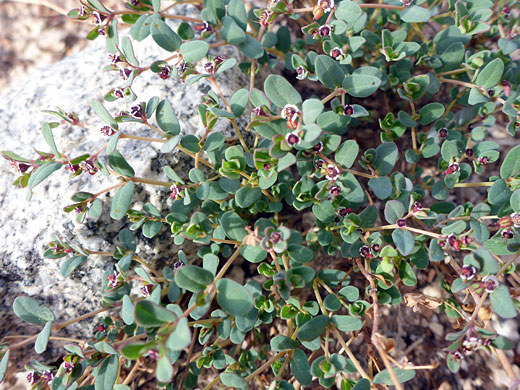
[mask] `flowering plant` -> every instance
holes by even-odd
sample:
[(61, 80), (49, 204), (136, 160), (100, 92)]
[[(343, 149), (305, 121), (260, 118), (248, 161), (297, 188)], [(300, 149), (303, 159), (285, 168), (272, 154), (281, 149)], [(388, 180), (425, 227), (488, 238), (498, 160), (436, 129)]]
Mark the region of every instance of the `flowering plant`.
[[(100, 253), (68, 244), (55, 234), (44, 257), (63, 260), (61, 272), (65, 278), (94, 255), (112, 257), (115, 265), (101, 277), (102, 308), (72, 320), (58, 322), (55, 314), (33, 297), (18, 296), (13, 311), (24, 321), (44, 326), (40, 333), (0, 347), (0, 381), (6, 373), (10, 353), (33, 342), (37, 354), (45, 351), (52, 335), (70, 324), (103, 313), (95, 325), (95, 339), (68, 345), (58, 367), (33, 361), (27, 380), (33, 389), (124, 390), (140, 386), (139, 378), (153, 375), (160, 389), (258, 388), (289, 389), (316, 386), (358, 390), (391, 386), (401, 390), (409, 380), (419, 389), (423, 370), (443, 370), (438, 361), (411, 361), (396, 349), (385, 319), (404, 303), (415, 311), (421, 308), (450, 319), (456, 332), (445, 334), (445, 344), (437, 346), (453, 374), (473, 351), (496, 356), (514, 387), (520, 380), (506, 351), (514, 348), (511, 341), (496, 332), (492, 318), (516, 318), (519, 307), (520, 205), (520, 145), (505, 151), (491, 136), (500, 129), (514, 137), (520, 127), (520, 63), (511, 56), (518, 48), (518, 4), (515, 0), (489, 1), (387, 0), (376, 3), (326, 0), (312, 1), (272, 0), (262, 9), (238, 0), (188, 1), (198, 7), (199, 17), (178, 15), (175, 8), (186, 1), (130, 0), (119, 10), (110, 10), (99, 0), (85, 0), (69, 17), (95, 23), (87, 39), (106, 38), (110, 61), (105, 70), (118, 72), (124, 84), (105, 92), (103, 104), (95, 99), (91, 107), (105, 124), (99, 131), (110, 139), (96, 151), (70, 160), (55, 143), (52, 130), (59, 126), (85, 126), (75, 113), (49, 112), (61, 121), (44, 123), (41, 128), (50, 150), (29, 159), (8, 151), (1, 153), (19, 173), (14, 185), (31, 190), (63, 167), (72, 178), (86, 174), (118, 179), (99, 193), (77, 192), (64, 210), (77, 213), (77, 222), (98, 218), (107, 206), (112, 219), (130, 221), (119, 233), (120, 246), (110, 253)], [(153, 72), (166, 83), (179, 79), (191, 84), (205, 78), (212, 86), (197, 108), (204, 136), (183, 135), (174, 104), (156, 97), (139, 104), (132, 84), (144, 72)], [(161, 143), (163, 154), (177, 149), (194, 160), (187, 176), (165, 166), (163, 182), (140, 176), (116, 147), (124, 139)], [(160, 270), (135, 253), (140, 237), (152, 238), (166, 229), (179, 248), (177, 260)], [(150, 202), (138, 210), (131, 207), (136, 186), (163, 186), (170, 213), (164, 215)], [(131, 43), (149, 37), (172, 55), (141, 66)], [(219, 87), (219, 77), (232, 69), (248, 74), (249, 83), (226, 98)], [(130, 135), (123, 130), (127, 122), (137, 122), (157, 133), (160, 138)], [(244, 284), (232, 279), (227, 271), (241, 260), (250, 271)], [(418, 293), (429, 277), (441, 286), (439, 298)], [(237, 136), (233, 141), (214, 130), (217, 121), (229, 122)], [(463, 202), (459, 191), (473, 187), (481, 196), (479, 203)], [(241, 54), (228, 58), (213, 54), (214, 48), (235, 45)], [(110, 103), (123, 98), (133, 103), (129, 111), (111, 113)], [(131, 25), (130, 37), (118, 38), (118, 20)], [(198, 247), (196, 258), (188, 258), (182, 249), (189, 241)], [(262, 69), (273, 73), (260, 80)]]

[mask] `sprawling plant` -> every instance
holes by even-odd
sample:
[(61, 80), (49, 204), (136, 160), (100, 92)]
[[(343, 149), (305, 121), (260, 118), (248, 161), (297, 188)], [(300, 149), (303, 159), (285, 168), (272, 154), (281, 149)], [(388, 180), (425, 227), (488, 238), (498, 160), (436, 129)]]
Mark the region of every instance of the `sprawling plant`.
[[(41, 333), (3, 344), (0, 377), (5, 375), (10, 352), (34, 342), (39, 354), (66, 325), (100, 315), (93, 340), (68, 344), (59, 368), (33, 361), (28, 379), (33, 389), (136, 389), (142, 377), (154, 375), (160, 389), (256, 388), (291, 389), (333, 387), (344, 389), (401, 388), (421, 370), (435, 370), (439, 362), (410, 362), (393, 356), (393, 340), (381, 318), (400, 303), (449, 316), (457, 333), (446, 334), (446, 344), (437, 346), (452, 373), (474, 351), (496, 357), (515, 386), (520, 382), (504, 350), (513, 348), (513, 343), (496, 332), (492, 318), (516, 318), (519, 307), (520, 203), (520, 145), (505, 151), (488, 134), (501, 131), (513, 137), (520, 128), (520, 62), (510, 57), (519, 47), (519, 3), (513, 0), (382, 0), (376, 3), (325, 0), (311, 1), (273, 0), (260, 9), (239, 0), (174, 1), (132, 0), (116, 11), (105, 7), (100, 0), (86, 0), (68, 16), (96, 24), (88, 39), (105, 36), (111, 63), (104, 70), (119, 72), (124, 83), (104, 93), (104, 104), (95, 99), (91, 106), (106, 125), (99, 130), (110, 139), (96, 151), (73, 158), (61, 152), (51, 133), (59, 126), (87, 126), (74, 112), (49, 111), (61, 121), (44, 123), (41, 129), (50, 150), (28, 159), (7, 151), (2, 154), (19, 171), (14, 185), (31, 190), (59, 169), (67, 169), (71, 180), (80, 175), (104, 175), (111, 184), (97, 193), (77, 192), (64, 211), (77, 213), (77, 222), (98, 218), (106, 206), (112, 219), (128, 221), (113, 252), (96, 252), (69, 244), (55, 234), (44, 257), (63, 260), (60, 271), (65, 278), (95, 254), (114, 258), (113, 269), (104, 272), (101, 282), (102, 308), (73, 320), (61, 319), (33, 297), (18, 296), (13, 310), (22, 320), (43, 326)], [(144, 72), (153, 72), (167, 83), (208, 81), (212, 87), (197, 106), (204, 135), (182, 134), (174, 103), (155, 97), (141, 104), (131, 84)], [(188, 175), (164, 166), (164, 182), (140, 177), (117, 148), (125, 141), (159, 143), (163, 154), (177, 149), (194, 160)], [(178, 247), (178, 257), (161, 270), (136, 253), (140, 236), (152, 238), (165, 229), (171, 232), (171, 243)], [(150, 202), (136, 210), (131, 200), (138, 186), (165, 187), (163, 202), (170, 206), (166, 215)], [(149, 37), (172, 55), (149, 64), (140, 64), (131, 44)], [(226, 99), (218, 83), (223, 72), (244, 72), (249, 82)], [(428, 269), (442, 290), (442, 297), (430, 297), (413, 290)], [(124, 129), (130, 121), (157, 132), (157, 138), (132, 135)], [(229, 277), (229, 269), (240, 260), (247, 274), (244, 285)], [(178, 4), (195, 4), (201, 14), (194, 17), (175, 14)], [(230, 123), (237, 138), (229, 139), (213, 129), (218, 121)], [(215, 55), (214, 47), (236, 45), (236, 59)], [(109, 103), (121, 98), (133, 104), (129, 111), (114, 113)], [(477, 203), (461, 201), (460, 190), (474, 187)], [(121, 22), (132, 25), (129, 37), (119, 38), (118, 26)], [(196, 257), (188, 258), (182, 248), (187, 242), (197, 247)], [(258, 72), (272, 72), (260, 82)]]

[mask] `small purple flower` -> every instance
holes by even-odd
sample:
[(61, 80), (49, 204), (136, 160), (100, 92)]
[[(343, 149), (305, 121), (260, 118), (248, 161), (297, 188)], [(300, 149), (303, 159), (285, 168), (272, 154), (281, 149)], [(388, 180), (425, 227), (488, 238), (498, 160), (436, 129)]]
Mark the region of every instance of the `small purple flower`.
[(87, 172), (88, 174), (93, 175), (97, 173), (98, 172), (98, 168), (94, 165), (94, 161), (88, 159), (81, 163), (81, 166), (82, 170)]
[(480, 338), (473, 336), (469, 336), (471, 337), (468, 337), (463, 341), (462, 346), (465, 352), (471, 352), (479, 348), (482, 344), (482, 340)]
[(472, 148), (467, 148), (465, 151), (466, 156), (470, 157), (473, 156), (474, 152)]
[(343, 111), (344, 115), (349, 116), (353, 115), (354, 111), (354, 107), (351, 105), (345, 105)]
[(159, 77), (164, 80), (169, 79), (171, 75), (171, 67), (167, 65), (166, 65), (162, 67), (161, 66), (161, 70), (159, 74)]
[(175, 271), (184, 266), (184, 263), (180, 261), (177, 261), (176, 264), (175, 262), (173, 267)]
[(300, 80), (301, 80), (305, 79), (308, 75), (309, 73), (307, 69), (302, 66), (299, 66), (296, 70), (297, 74), (296, 78)]
[(184, 61), (182, 61), (176, 65), (176, 68), (180, 75), (181, 73), (181, 75), (185, 72), (187, 67), (187, 63)]
[(326, 175), (327, 179), (331, 180), (332, 181), (336, 181), (339, 177), (340, 172), (338, 168), (334, 165), (330, 164), (329, 163), (326, 169), (327, 173)]
[(124, 80), (128, 80), (132, 71), (130, 68), (122, 68), (124, 69), (120, 69), (119, 76)]
[(105, 27), (100, 27), (99, 29), (98, 27), (98, 31), (97, 29), (99, 35), (104, 36), (106, 35), (106, 31)]
[(107, 330), (105, 325), (103, 324), (98, 324), (96, 327), (96, 331), (102, 333), (106, 332), (106, 330)]
[(150, 359), (155, 361), (159, 359), (159, 352), (155, 349), (153, 349), (149, 351), (148, 350), (147, 357), (150, 358)]
[(336, 197), (340, 195), (341, 191), (340, 187), (334, 185), (329, 188), (329, 194), (334, 197)]
[(457, 351), (450, 352), (450, 356), (451, 360), (455, 361), (459, 361), (463, 359), (463, 355), (461, 351), (459, 350), (455, 350)]
[(150, 296), (152, 289), (153, 289), (153, 285), (151, 284), (146, 284), (140, 288), (140, 290), (143, 296), (146, 297)]
[(261, 25), (265, 27), (273, 22), (274, 11), (266, 10), (260, 15), (259, 20)]
[(116, 288), (119, 284), (119, 276), (118, 272), (114, 270), (112, 275), (107, 275), (107, 280), (110, 285), (112, 288)]
[(112, 65), (117, 65), (117, 63), (122, 61), (121, 57), (119, 55), (115, 54), (109, 54), (108, 56), (110, 61)]
[(46, 371), (42, 373), (42, 379), (49, 383), (51, 383), (52, 382), (54, 377), (53, 373), (49, 370)]
[(66, 361), (64, 361), (64, 366), (65, 370), (69, 373), (74, 369), (74, 364), (70, 362)]
[(107, 136), (111, 136), (115, 134), (116, 132), (113, 128), (107, 125), (102, 127), (101, 127), (100, 131), (103, 135)]
[(519, 227), (520, 229), (520, 213), (516, 212), (511, 214), (510, 213), (511, 222), (512, 222), (514, 227), (518, 229)]
[(316, 169), (321, 170), (325, 162), (321, 159), (317, 159), (319, 160), (316, 160), (315, 165)]
[(83, 6), (82, 5), (79, 11), (79, 16), (83, 17), (84, 16), (89, 12), (89, 9), (87, 7)]
[(371, 251), (374, 252), (378, 252), (380, 248), (380, 245), (376, 243), (375, 243), (371, 245)]
[(258, 116), (262, 116), (267, 117), (267, 115), (262, 108), (263, 107), (254, 107), (252, 111), (253, 115)]
[(506, 229), (501, 232), (501, 237), (506, 241), (513, 238), (514, 236), (514, 232), (510, 229)]
[(131, 115), (135, 118), (143, 118), (144, 114), (141, 104), (130, 107), (130, 111)]
[(461, 279), (466, 280), (473, 280), (477, 272), (475, 268), (475, 267), (472, 266), (467, 264), (461, 268), (461, 276), (460, 274)]
[(283, 237), (282, 232), (278, 231), (273, 231), (275, 232), (272, 232), (269, 238), (272, 243), (275, 244), (279, 243), (282, 239)]
[(495, 92), (494, 89), (491, 88), (487, 90), (487, 94), (491, 97), (493, 96)]
[(498, 279), (493, 275), (487, 275), (482, 279), (481, 283), (481, 287), (482, 287), (489, 293), (491, 293), (497, 289), (499, 285)]
[(447, 134), (448, 136), (448, 132), (447, 128), (441, 128), (439, 131), (439, 137), (442, 138), (446, 138)]
[(75, 164), (73, 164), (70, 162), (69, 162), (65, 165), (65, 169), (69, 171), (73, 174), (75, 174), (79, 169), (79, 165)]
[(213, 73), (215, 69), (214, 64), (212, 62), (208, 62), (204, 64), (204, 70), (209, 74), (213, 74)]
[(171, 198), (176, 199), (181, 195), (182, 188), (178, 186), (175, 184), (174, 184), (170, 187), (171, 195), (170, 193)]
[(365, 245), (366, 246), (362, 246), (359, 250), (360, 255), (363, 257), (367, 257), (370, 253), (370, 249), (369, 247)]
[(343, 59), (344, 55), (342, 50), (340, 48), (336, 47), (330, 51), (330, 55), (333, 59), (338, 60), (339, 60)]
[(93, 11), (92, 14), (93, 21), (95, 25), (101, 25), (104, 21), (106, 18), (106, 16), (101, 14), (97, 11)]
[(478, 164), (481, 165), (485, 165), (489, 164), (489, 158), (487, 156), (483, 156), (478, 159)]
[(401, 219), (397, 219), (396, 222), (397, 226), (401, 228), (406, 226), (406, 220), (403, 218), (399, 218)]
[(334, 0), (319, 0), (318, 2), (318, 6), (326, 13), (331, 11), (334, 6)]
[(410, 6), (413, 2), (413, 0), (401, 0), (401, 3), (404, 4), (402, 5), (407, 7)]
[(458, 163), (456, 162), (452, 162), (454, 163), (451, 163), (446, 171), (443, 172), (447, 175), (452, 174), (453, 174), (459, 171), (460, 169), (460, 167)]
[(208, 22), (204, 22), (201, 24), (196, 25), (194, 29), (202, 33), (211, 31), (212, 29), (209, 23)]
[(41, 376), (36, 373), (37, 372), (32, 371), (26, 377), (29, 384), (29, 385), (33, 385), (38, 382), (41, 378)]
[(323, 149), (323, 144), (322, 142), (318, 142), (317, 144), (313, 146), (312, 151), (315, 153), (320, 153)]
[(289, 104), (288, 104), (282, 109), (281, 114), (282, 118), (286, 120), (293, 120), (293, 121), (297, 119), (299, 112), (297, 106)]
[(504, 94), (507, 96), (505, 97), (509, 97), (511, 90), (511, 84), (507, 81), (505, 80), (501, 82), (501, 86), (505, 87), (504, 88)]
[(136, 7), (137, 6), (140, 4), (140, 0), (131, 0), (131, 2), (132, 6)]
[(332, 30), (330, 25), (322, 25), (324, 26), (320, 26), (318, 30), (318, 35), (319, 33), (320, 37), (330, 37)]
[(301, 142), (301, 138), (295, 130), (294, 132), (288, 133), (285, 138), (286, 141), (289, 146), (293, 147), (293, 146), (298, 144)]
[(124, 98), (124, 90), (120, 88), (118, 88), (113, 91), (113, 95), (118, 99)]

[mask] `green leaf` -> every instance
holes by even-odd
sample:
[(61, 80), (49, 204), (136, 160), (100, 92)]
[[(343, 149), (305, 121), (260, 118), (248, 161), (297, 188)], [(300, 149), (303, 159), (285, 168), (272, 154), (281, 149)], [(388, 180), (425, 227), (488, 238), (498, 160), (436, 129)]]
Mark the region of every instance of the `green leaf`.
[(408, 255), (412, 252), (414, 245), (414, 236), (410, 231), (401, 229), (395, 229), (392, 233), (392, 237), (393, 241), (400, 253), (404, 256)]
[[(416, 371), (411, 369), (407, 370), (400, 369), (399, 367), (393, 367), (397, 377), (399, 383), (404, 383), (414, 378), (416, 374)], [(379, 372), (374, 378), (373, 383), (376, 384), (382, 384), (390, 386), (394, 384), (387, 369), (383, 369), (385, 370)]]
[(247, 35), (245, 40), (239, 46), (240, 49), (248, 58), (257, 59), (263, 56), (264, 52), (264, 49), (260, 43), (255, 39), (251, 36)]
[(487, 64), (479, 73), (476, 80), (476, 84), (484, 88), (491, 88), (496, 86), (501, 79), (504, 71), (504, 62), (499, 58), (497, 58)]
[(217, 282), (217, 300), (221, 308), (229, 314), (233, 316), (242, 316), (247, 314), (253, 307), (253, 298), (247, 289), (240, 284), (229, 279), (223, 278)]
[(206, 41), (195, 40), (184, 43), (180, 46), (180, 53), (182, 54), (184, 61), (191, 63), (195, 63), (205, 57), (209, 49), (209, 45)]
[(169, 52), (173, 52), (179, 49), (182, 43), (181, 39), (165, 22), (160, 19), (156, 18), (151, 22), (150, 27), (150, 32), (154, 41), (156, 42), (158, 46)]
[(291, 372), (299, 383), (304, 386), (310, 385), (312, 380), (312, 376), (310, 372), (310, 366), (305, 353), (302, 349), (295, 349), (290, 362), (290, 366)]
[(171, 380), (173, 376), (173, 368), (172, 364), (170, 360), (167, 356), (163, 356), (158, 359), (156, 369), (156, 376), (158, 381), (164, 383), (169, 383)]
[(405, 286), (415, 286), (417, 283), (417, 279), (412, 267), (411, 267), (409, 263), (403, 260), (399, 263), (398, 270), (399, 276)]
[(444, 114), (445, 108), (441, 103), (434, 102), (428, 104), (421, 108), (419, 115), (420, 115), (419, 122), (423, 125), (427, 125), (440, 118)]
[(504, 179), (511, 177), (516, 175), (520, 169), (520, 145), (517, 145), (510, 150), (506, 156), (500, 168), (500, 177)]
[(231, 98), (230, 102), (230, 106), (233, 113), (236, 117), (239, 117), (244, 111), (248, 103), (249, 99), (249, 91), (246, 89), (241, 89), (237, 91), (236, 91)]
[(55, 317), (54, 313), (46, 306), (40, 303), (40, 302), (33, 298), (25, 296), (19, 296), (14, 300), (13, 305), (13, 310), (16, 315), (27, 322), (34, 324), (43, 325), (50, 321), (54, 321)]
[(490, 298), (492, 306), (495, 311), (500, 317), (508, 319), (516, 317), (517, 314), (516, 309), (507, 287), (503, 285), (499, 285), (497, 289), (490, 293)]
[(457, 145), (457, 141), (453, 140), (446, 140), (442, 145), (441, 150), (441, 154), (443, 159), (448, 162), (454, 158), (458, 158), (461, 153)]
[(199, 139), (195, 136), (191, 134), (189, 134), (181, 138), (181, 146), (190, 151), (193, 153), (198, 153), (200, 150)]
[(160, 11), (161, 5), (161, 0), (151, 0), (152, 6), (153, 6), (153, 10), (156, 14), (157, 13)]
[(391, 224), (395, 224), (397, 219), (399, 219), (403, 217), (405, 212), (405, 208), (402, 202), (398, 200), (391, 200), (387, 202), (386, 201), (384, 212), (385, 218), (387, 222)]
[(211, 272), (200, 267), (192, 265), (188, 265), (182, 267), (176, 271), (175, 276), (175, 283), (180, 287), (192, 292), (197, 292), (205, 289), (209, 284), (213, 282), (214, 277)]
[(247, 28), (247, 13), (246, 9), (242, 0), (231, 0), (228, 5), (227, 10), (228, 15), (233, 18), (236, 23), (245, 31)]
[(143, 236), (147, 237), (148, 238), (152, 238), (159, 233), (160, 230), (162, 226), (162, 222), (158, 221), (147, 221), (143, 226), (142, 230)]
[(233, 388), (239, 390), (247, 390), (248, 388), (248, 383), (240, 376), (236, 374), (228, 372), (227, 372), (220, 374), (220, 379), (223, 385), (227, 387)]
[(246, 35), (243, 29), (237, 24), (233, 18), (229, 16), (225, 16), (222, 20), (221, 33), (224, 40), (231, 44), (236, 45), (242, 43), (246, 39)]
[(399, 157), (398, 149), (395, 143), (387, 143), (382, 144), (377, 147), (376, 152), (376, 157), (372, 164), (375, 169), (379, 175), (384, 176), (388, 175), (391, 172), (397, 161), (398, 155)]
[(163, 131), (171, 135), (178, 135), (180, 132), (180, 127), (179, 123), (172, 106), (168, 100), (162, 100), (159, 104), (156, 111), (156, 119), (159, 126)]
[(336, 162), (344, 168), (351, 168), (355, 161), (358, 155), (359, 151), (359, 146), (355, 140), (347, 140), (340, 146), (336, 152), (335, 157)]
[(96, 100), (92, 100), (94, 101), (91, 101), (91, 106), (102, 121), (110, 125), (113, 129), (118, 129), (118, 124), (108, 111), (103, 105), (103, 104)]
[(267, 251), (264, 250), (258, 246), (244, 245), (241, 249), (241, 255), (248, 261), (254, 263), (258, 263), (264, 260), (267, 256)]
[(505, 203), (509, 201), (511, 194), (506, 182), (504, 180), (500, 179), (495, 181), (491, 187), (488, 192), (488, 200), (490, 204), (500, 206)]
[(285, 350), (290, 350), (299, 348), (300, 344), (299, 342), (289, 337), (281, 335), (280, 335), (273, 337), (270, 341), (271, 350), (277, 352)]
[(348, 0), (344, 0), (338, 4), (337, 9), (335, 13), (336, 18), (344, 21), (351, 27), (359, 20), (362, 14), (362, 11), (358, 4), (352, 1)]
[(56, 146), (52, 132), (51, 128), (47, 122), (41, 122), (41, 127), (43, 135), (47, 143), (50, 147), (55, 156), (59, 158), (60, 154)]
[(299, 332), (297, 336), (301, 341), (312, 341), (320, 336), (324, 332), (326, 327), (330, 324), (330, 318), (323, 315), (318, 316), (313, 318), (307, 322), (302, 325)]
[(111, 355), (102, 361), (97, 375), (95, 381), (95, 390), (112, 390), (117, 379), (119, 371), (119, 355)]
[(128, 163), (124, 157), (119, 151), (116, 150), (109, 154), (108, 155), (108, 163), (111, 168), (118, 173), (124, 176), (131, 178), (135, 176), (135, 171)]
[(242, 208), (248, 208), (256, 202), (262, 197), (262, 193), (260, 188), (256, 187), (244, 186), (237, 191), (235, 197), (238, 206)]
[(126, 36), (122, 38), (121, 45), (121, 49), (126, 59), (130, 64), (135, 66), (139, 66), (139, 63), (135, 56), (132, 44), (132, 42), (129, 37)]
[(291, 104), (295, 105), (301, 103), (302, 101), (301, 97), (297, 90), (282, 76), (270, 74), (266, 79), (264, 83), (264, 91), (267, 96), (277, 107), (282, 108), (287, 104)]
[(239, 215), (231, 211), (223, 213), (220, 219), (220, 223), (226, 234), (230, 239), (240, 241), (240, 242), (246, 237), (247, 233), (245, 229), (246, 224)]
[(326, 55), (318, 55), (316, 58), (315, 65), (316, 75), (321, 83), (326, 87), (331, 90), (342, 85), (345, 75), (343, 69), (339, 66), (337, 61)]
[(361, 98), (369, 96), (377, 90), (381, 84), (381, 80), (377, 77), (372, 75), (357, 74), (353, 74), (345, 77), (342, 85), (349, 95)]
[(53, 321), (48, 321), (45, 325), (44, 327), (38, 335), (35, 344), (35, 349), (36, 353), (40, 354), (44, 352), (47, 348), (48, 343), (52, 328), (52, 327), (54, 323)]
[(313, 99), (308, 99), (303, 102), (302, 108), (302, 112), (303, 120), (304, 124), (313, 124), (316, 120), (319, 115), (323, 112), (324, 106), (322, 102), (318, 99), (311, 98)]
[(345, 332), (350, 332), (358, 330), (362, 328), (362, 321), (358, 318), (352, 316), (344, 315), (332, 315), (332, 322), (340, 331)]
[(5, 376), (5, 372), (6, 373), (9, 361), (10, 352), (8, 349), (4, 354), (0, 362), (0, 383), (2, 382)]
[(331, 223), (334, 219), (336, 215), (336, 209), (333, 207), (331, 201), (325, 200), (313, 205), (312, 210), (313, 213), (319, 221), (326, 223)]
[(133, 324), (135, 319), (134, 316), (134, 309), (135, 311), (134, 305), (128, 295), (124, 295), (122, 299), (121, 314), (121, 319), (122, 317), (124, 323), (128, 325), (129, 325)]
[(134, 193), (135, 186), (133, 181), (129, 181), (121, 188), (116, 192), (112, 200), (110, 212), (111, 219), (120, 220), (125, 216), (128, 209)]
[(362, 379), (360, 379), (353, 388), (352, 390), (370, 390), (370, 382), (368, 379), (364, 378)]
[(33, 188), (44, 180), (54, 172), (58, 170), (62, 167), (62, 163), (49, 161), (40, 166), (36, 171), (32, 173), (28, 181), (27, 185), (29, 188)]
[(158, 327), (166, 323), (175, 321), (177, 317), (174, 313), (160, 305), (156, 304), (149, 300), (142, 300), (135, 303), (134, 313), (135, 317), (135, 322), (139, 325), (145, 327)]
[(130, 29), (130, 35), (136, 40), (140, 42), (146, 38), (150, 33), (150, 20), (155, 19), (154, 15), (141, 15)]
[(378, 198), (382, 200), (387, 199), (391, 195), (392, 191), (392, 185), (389, 177), (384, 176), (377, 178), (371, 178), (368, 184), (371, 189)]
[(516, 212), (520, 212), (520, 189), (516, 189), (511, 196), (510, 201), (511, 208)]
[(427, 22), (431, 17), (431, 12), (429, 9), (414, 5), (413, 5), (401, 11), (400, 16), (401, 20), (407, 23), (418, 23)]
[(87, 256), (74, 256), (70, 258), (69, 258), (64, 262), (60, 268), (60, 272), (63, 277), (68, 277), (73, 271), (87, 260)]
[(89, 217), (94, 219), (100, 216), (102, 212), (103, 208), (102, 205), (102, 201), (98, 198), (97, 197), (89, 208), (88, 213), (88, 215)]
[(118, 238), (121, 244), (124, 248), (129, 250), (131, 251), (135, 251), (136, 249), (136, 243), (134, 235), (129, 229), (121, 229), (118, 235)]
[(191, 342), (191, 332), (189, 327), (187, 318), (183, 317), (177, 323), (176, 327), (169, 337), (166, 343), (166, 347), (173, 351), (181, 351), (185, 348), (189, 346)]

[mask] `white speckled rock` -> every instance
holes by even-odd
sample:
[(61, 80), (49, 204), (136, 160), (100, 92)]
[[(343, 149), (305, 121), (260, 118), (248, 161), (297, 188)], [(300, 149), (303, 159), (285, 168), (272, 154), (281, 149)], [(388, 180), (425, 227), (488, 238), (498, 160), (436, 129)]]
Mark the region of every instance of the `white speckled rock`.
[[(54, 174), (51, 179), (35, 187), (31, 202), (25, 201), (25, 191), (11, 185), (17, 176), (7, 161), (0, 162), (0, 230), (0, 312), (3, 324), (0, 335), (20, 333), (27, 334), (39, 331), (39, 327), (30, 327), (16, 318), (11, 309), (14, 298), (20, 295), (34, 296), (52, 308), (60, 322), (97, 308), (100, 301), (100, 276), (103, 270), (112, 268), (112, 260), (107, 257), (93, 256), (69, 278), (63, 278), (58, 271), (63, 259), (49, 260), (42, 257), (52, 232), (57, 232), (71, 242), (94, 251), (112, 251), (119, 230), (129, 224), (126, 219), (116, 222), (107, 218), (108, 204), (103, 205), (105, 213), (98, 220), (79, 225), (74, 220), (75, 215), (63, 213), (63, 207), (70, 203), (70, 195), (79, 190), (96, 192), (115, 183), (115, 178), (106, 178), (100, 174), (91, 177), (86, 173), (69, 181), (67, 172), (62, 170)], [(53, 121), (53, 117), (40, 111), (54, 109), (58, 106), (67, 112), (76, 112), (83, 123), (91, 125), (90, 129), (62, 126), (53, 130), (58, 148), (70, 156), (93, 153), (108, 139), (98, 131), (102, 124), (88, 104), (94, 99), (100, 100), (110, 88), (122, 86), (122, 81), (115, 72), (102, 72), (103, 66), (109, 63), (103, 40), (99, 39), (91, 47), (56, 64), (39, 70), (0, 96), (0, 133), (2, 137), (1, 150), (8, 150), (29, 158), (34, 158), (33, 148), (44, 151), (50, 150), (41, 136), (40, 121)], [(202, 95), (210, 90), (210, 84), (204, 81), (190, 86), (175, 78), (164, 81), (152, 72), (146, 72), (134, 82), (133, 89), (138, 96), (137, 102), (146, 101), (153, 96), (170, 99), (184, 133), (200, 134), (203, 130), (196, 110)], [(136, 170), (136, 175), (158, 180), (168, 180), (162, 174), (162, 167), (167, 164), (186, 174), (188, 170), (189, 159), (183, 159), (174, 152), (166, 154), (160, 152), (160, 144), (150, 144), (133, 140), (119, 140), (118, 149)], [(150, 262), (158, 262), (162, 265), (174, 262), (175, 249), (165, 228), (154, 240), (139, 238), (138, 254)], [(166, 211), (171, 203), (167, 191), (148, 186), (137, 186), (134, 200), (138, 200), (137, 209), (147, 200), (161, 210)], [(145, 41), (133, 45), (141, 66), (172, 54), (161, 50), (149, 36)], [(243, 85), (245, 79), (236, 68), (219, 77), (219, 84), (227, 97)], [(139, 124), (121, 125), (123, 131), (133, 134), (155, 136), (152, 131)], [(104, 104), (113, 114), (134, 104), (127, 100)], [(94, 326), (86, 323), (72, 330), (75, 334), (90, 335)], [(226, 121), (220, 121), (216, 129), (233, 135)], [(216, 53), (237, 56), (237, 50), (220, 48)], [(190, 14), (189, 6), (180, 9), (180, 14)]]

